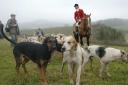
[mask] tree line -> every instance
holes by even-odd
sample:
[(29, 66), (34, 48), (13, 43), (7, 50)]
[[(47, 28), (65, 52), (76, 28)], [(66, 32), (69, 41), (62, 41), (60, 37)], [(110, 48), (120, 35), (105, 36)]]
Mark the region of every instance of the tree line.
[(122, 31), (117, 30), (114, 28), (101, 24), (96, 24), (92, 26), (92, 33), (95, 39), (99, 41), (108, 42), (126, 42), (125, 37), (125, 36)]

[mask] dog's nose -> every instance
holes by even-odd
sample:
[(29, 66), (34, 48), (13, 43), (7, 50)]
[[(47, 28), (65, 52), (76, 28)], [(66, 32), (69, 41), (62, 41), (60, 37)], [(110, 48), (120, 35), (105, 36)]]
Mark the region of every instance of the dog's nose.
[(65, 47), (62, 47), (61, 50), (63, 52), (66, 50)]

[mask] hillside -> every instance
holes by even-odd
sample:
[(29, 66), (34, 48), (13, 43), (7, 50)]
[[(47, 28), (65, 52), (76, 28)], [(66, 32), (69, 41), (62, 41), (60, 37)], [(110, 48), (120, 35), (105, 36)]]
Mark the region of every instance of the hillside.
[(103, 24), (107, 26), (108, 26), (121, 30), (121, 29), (124, 30), (128, 30), (128, 19), (123, 19), (117, 18), (113, 18), (111, 19), (101, 20), (94, 22), (97, 23)]
[(68, 24), (71, 25), (71, 23), (69, 22), (59, 21), (45, 20), (41, 20), (43, 19), (29, 22), (19, 23), (19, 26), (23, 29), (27, 28), (28, 29), (42, 28), (48, 28), (51, 27), (49, 28), (53, 27), (51, 28), (55, 27), (66, 26), (64, 25), (68, 26)]
[[(33, 21), (24, 23), (20, 23), (20, 28), (25, 29), (25, 28), (28, 29), (45, 28), (49, 28), (60, 27), (67, 26), (71, 26), (74, 24), (72, 22), (68, 21), (69, 22), (63, 21), (54, 21), (50, 20), (52, 21), (44, 20), (35, 20), (37, 21)], [(105, 24), (103, 25), (109, 26), (113, 28), (115, 28), (121, 30), (128, 30), (128, 19), (113, 18), (109, 19), (108, 19), (96, 21), (94, 23), (92, 20), (92, 25), (97, 24)]]
[[(72, 33), (72, 29), (74, 29), (70, 26), (63, 26), (59, 27), (55, 27), (43, 28), (44, 29), (40, 28), (44, 31), (45, 34), (51, 34), (51, 33), (55, 34), (59, 33), (63, 33), (67, 35), (73, 34)], [(24, 34), (34, 34), (35, 33), (37, 29), (23, 29), (20, 31)]]

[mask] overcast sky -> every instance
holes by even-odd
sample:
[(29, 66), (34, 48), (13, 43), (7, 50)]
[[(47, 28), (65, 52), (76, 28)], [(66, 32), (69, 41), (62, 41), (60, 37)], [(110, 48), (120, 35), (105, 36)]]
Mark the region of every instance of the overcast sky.
[(44, 19), (44, 20), (48, 20), (57, 21), (74, 22), (73, 16), (75, 11), (74, 7), (73, 7), (75, 3), (77, 3), (81, 6), (79, 7), (85, 10), (84, 11), (88, 14), (91, 13), (92, 15), (92, 19), (93, 21), (102, 19), (111, 18), (128, 18), (128, 0), (0, 0), (0, 20), (3, 20), (1, 21), (6, 22), (8, 18), (9, 18), (11, 13), (14, 13), (18, 16), (17, 17), (18, 22), (26, 22)]

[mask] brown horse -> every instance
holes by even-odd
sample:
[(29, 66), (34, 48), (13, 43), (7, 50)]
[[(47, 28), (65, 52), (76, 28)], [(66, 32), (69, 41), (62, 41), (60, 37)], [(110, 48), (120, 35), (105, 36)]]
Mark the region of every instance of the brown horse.
[(79, 23), (79, 27), (76, 27), (74, 24), (75, 32), (73, 31), (74, 36), (77, 42), (80, 42), (81, 45), (83, 45), (83, 39), (85, 36), (87, 40), (87, 44), (89, 47), (90, 42), (89, 44), (89, 40), (91, 33), (91, 17), (90, 19), (91, 14), (89, 15), (85, 15), (85, 18), (81, 20), (80, 25)]

